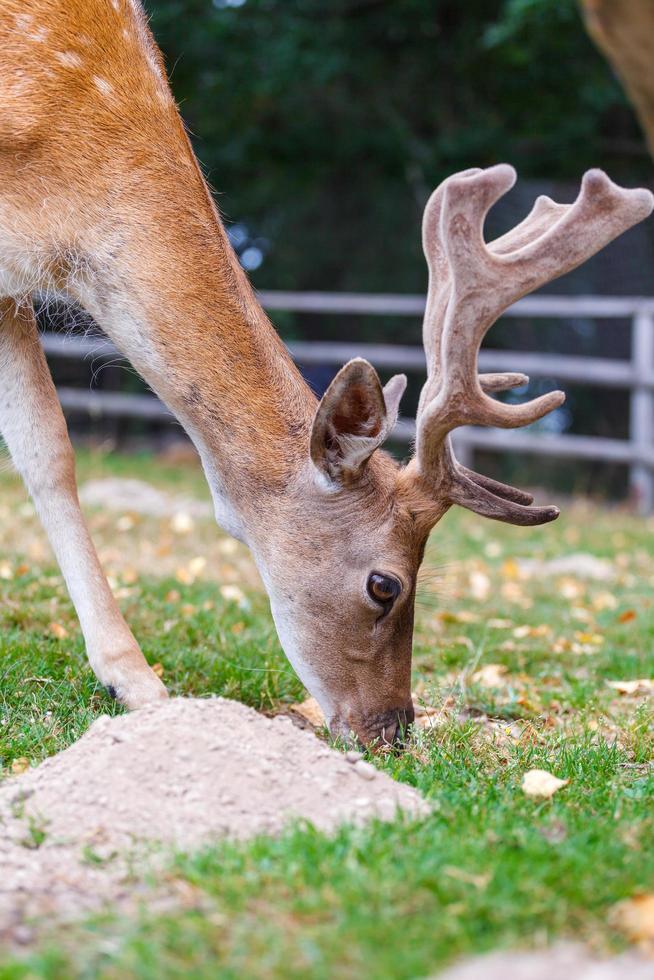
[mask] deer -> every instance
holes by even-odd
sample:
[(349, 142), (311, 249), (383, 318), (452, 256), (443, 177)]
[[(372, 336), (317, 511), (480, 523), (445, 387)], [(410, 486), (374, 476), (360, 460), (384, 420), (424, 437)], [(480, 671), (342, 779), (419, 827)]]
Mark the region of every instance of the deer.
[(33, 501), (78, 615), (90, 665), (101, 685), (130, 710), (167, 698), (166, 688), (147, 663), (107, 583), (77, 499), (74, 453), (38, 335), (33, 299), (41, 294), (61, 296), (85, 309), (181, 423), (199, 451), (219, 526), (249, 547), (265, 587), (281, 646), (301, 681), (322, 707), (331, 733), (369, 745), (396, 744), (414, 717), (410, 684), (416, 580), (429, 533), (453, 504), (484, 517), (528, 528), (557, 518), (555, 506), (536, 506), (528, 493), (478, 474), (456, 460), (450, 434), (463, 425), (518, 427), (535, 422), (564, 402), (560, 390), (514, 405), (492, 397), (529, 380), (518, 373), (479, 374), (476, 363), (480, 345), (489, 328), (512, 302), (579, 265), (653, 210), (654, 199), (647, 190), (618, 188), (600, 169), (586, 173), (576, 202), (562, 205), (540, 196), (524, 221), (494, 242), (484, 242), (486, 213), (517, 179), (507, 164), (455, 173), (434, 190), (424, 211), (423, 243), (429, 274), (423, 333), (428, 375), (419, 400), (413, 457), (403, 465), (381, 448), (394, 429), (407, 378), (397, 374), (383, 385), (371, 363), (357, 357), (340, 369), (320, 400), (309, 389), (262, 308), (235, 254), (190, 143), (168, 84), (164, 64), (138, 0), (3, 0), (0, 20), (0, 433)]

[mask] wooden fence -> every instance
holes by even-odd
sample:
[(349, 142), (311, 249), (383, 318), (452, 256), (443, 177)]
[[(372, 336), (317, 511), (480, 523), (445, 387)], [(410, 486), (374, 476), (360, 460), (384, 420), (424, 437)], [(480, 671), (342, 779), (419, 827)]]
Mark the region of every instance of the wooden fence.
[[(560, 381), (627, 390), (630, 396), (629, 438), (624, 440), (576, 435), (466, 427), (455, 433), (456, 454), (469, 463), (476, 449), (526, 453), (564, 458), (596, 460), (623, 464), (629, 467), (631, 491), (641, 513), (654, 513), (654, 298), (568, 297), (547, 295), (524, 298), (504, 313), (510, 317), (630, 319), (631, 326), (631, 359), (626, 360), (482, 349), (479, 361), (480, 371), (513, 371)], [(259, 296), (266, 309), (310, 313), (421, 316), (424, 309), (424, 297), (404, 295), (264, 291)], [(304, 364), (340, 365), (354, 356), (364, 356), (378, 368), (399, 371), (425, 372), (424, 350), (417, 346), (320, 342), (294, 342), (288, 345), (294, 359)], [(63, 408), (98, 415), (138, 417), (144, 419), (166, 419), (171, 414), (154, 396), (78, 389), (66, 387), (58, 389)], [(119, 354), (110, 342), (79, 336), (64, 337), (47, 332), (42, 338), (47, 356), (80, 359), (91, 357), (115, 361)], [(414, 420), (401, 419), (393, 435), (408, 442), (414, 434)]]

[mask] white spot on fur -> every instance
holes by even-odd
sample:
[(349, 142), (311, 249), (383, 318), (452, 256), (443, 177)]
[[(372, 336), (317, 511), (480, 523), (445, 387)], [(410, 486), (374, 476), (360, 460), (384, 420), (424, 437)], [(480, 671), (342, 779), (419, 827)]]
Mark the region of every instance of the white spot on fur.
[(111, 0), (111, 4), (113, 8), (116, 12), (119, 12), (120, 8), (119, 0)]
[(33, 19), (32, 15), (23, 13), (15, 15), (14, 22), (15, 20), (15, 25), (18, 30), (25, 31), (29, 28), (31, 24)]
[(83, 60), (77, 52), (69, 51), (62, 52), (55, 52), (55, 57), (63, 66), (71, 68), (78, 68), (82, 66)]
[(110, 82), (100, 76), (94, 75), (93, 77), (93, 81), (97, 88), (104, 96), (108, 97), (112, 95), (114, 90)]
[(122, 33), (123, 37), (127, 40), (132, 40), (131, 35), (128, 29), (124, 27), (123, 29), (122, 27)]
[(45, 41), (49, 33), (48, 29), (42, 26), (38, 28), (34, 31), (28, 35), (28, 39), (41, 43)]

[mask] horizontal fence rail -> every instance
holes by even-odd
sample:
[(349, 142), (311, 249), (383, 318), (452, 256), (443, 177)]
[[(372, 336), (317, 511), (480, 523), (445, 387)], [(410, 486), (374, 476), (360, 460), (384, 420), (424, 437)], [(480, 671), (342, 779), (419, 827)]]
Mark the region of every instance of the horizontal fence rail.
[[(476, 449), (525, 453), (619, 463), (629, 466), (632, 492), (641, 513), (654, 511), (654, 299), (637, 297), (529, 296), (512, 305), (503, 315), (511, 317), (628, 319), (632, 327), (632, 359), (622, 360), (503, 350), (481, 349), (479, 360), (480, 371), (507, 371), (593, 386), (624, 389), (630, 392), (629, 440), (585, 436), (469, 427), (457, 430), (454, 439), (458, 455), (468, 462)], [(267, 310), (342, 315), (422, 316), (425, 302), (422, 296), (405, 295), (262, 291), (258, 296)], [(330, 342), (289, 342), (290, 354), (301, 364), (339, 365), (356, 356), (363, 356), (377, 368), (425, 373), (425, 357), (421, 346)], [(88, 413), (92, 416), (122, 416), (150, 420), (173, 419), (171, 412), (153, 395), (87, 390), (65, 387), (57, 389), (64, 409)], [(97, 337), (44, 333), (43, 346), (48, 357), (113, 362), (124, 360), (110, 341)], [(413, 420), (400, 419), (394, 432), (395, 439), (410, 442), (416, 430)]]

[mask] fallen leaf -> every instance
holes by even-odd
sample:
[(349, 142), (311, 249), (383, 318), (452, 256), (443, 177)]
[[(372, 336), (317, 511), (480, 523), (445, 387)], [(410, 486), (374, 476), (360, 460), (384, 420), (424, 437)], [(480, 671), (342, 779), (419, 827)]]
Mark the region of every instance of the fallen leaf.
[(469, 585), (472, 596), (475, 600), (482, 602), (488, 598), (491, 588), (491, 581), (488, 575), (479, 570), (474, 570), (470, 573), (469, 580)]
[(654, 679), (635, 679), (637, 680), (619, 681), (607, 681), (607, 684), (621, 694), (629, 695), (640, 694), (654, 694)]
[(164, 673), (164, 667), (161, 662), (156, 662), (158, 663), (153, 664), (151, 669), (155, 674), (159, 678), (163, 677)]
[(204, 570), (208, 560), (203, 556), (197, 556), (190, 560), (188, 564), (188, 569), (192, 576), (195, 577), (199, 576)]
[(472, 682), (488, 688), (503, 687), (507, 682), (507, 676), (508, 670), (506, 666), (501, 664), (486, 664), (474, 673), (471, 678)]
[(612, 925), (625, 935), (631, 942), (636, 943), (647, 952), (654, 952), (654, 893), (643, 893), (617, 903), (611, 910), (609, 919)]
[(309, 698), (302, 702), (291, 705), (290, 710), (296, 714), (303, 718), (316, 728), (323, 727), (326, 723), (322, 710), (315, 698)]
[(189, 533), (194, 529), (195, 524), (191, 515), (183, 511), (178, 511), (173, 516), (170, 522), (171, 530), (175, 533), (181, 535)]
[(520, 565), (512, 558), (504, 561), (501, 567), (501, 573), (504, 578), (512, 580), (520, 579), (521, 575)]
[(611, 592), (601, 592), (593, 597), (592, 602), (593, 608), (598, 611), (609, 610), (613, 610), (617, 608), (618, 602), (617, 598)]
[(57, 622), (51, 622), (48, 627), (49, 632), (56, 638), (60, 640), (64, 639), (68, 637), (68, 632), (64, 626)]
[(546, 624), (541, 624), (536, 626), (532, 626), (524, 625), (517, 627), (513, 630), (513, 636), (516, 638), (536, 637), (534, 638), (549, 636), (552, 631), (550, 626)]
[(29, 759), (25, 757), (18, 757), (12, 761), (11, 765), (11, 769), (12, 773), (16, 774), (20, 774), (25, 772), (29, 767)]
[(248, 604), (247, 598), (239, 587), (235, 585), (225, 585), (220, 588), (220, 595), (227, 601), (234, 602), (238, 604), (240, 608), (246, 608)]
[(600, 646), (604, 644), (604, 638), (601, 634), (579, 631), (575, 631), (574, 638), (580, 643), (585, 645)]
[(569, 780), (562, 780), (545, 770), (537, 769), (532, 769), (525, 773), (521, 787), (525, 795), (534, 798), (546, 799), (552, 797), (559, 789), (568, 784)]
[(635, 619), (637, 614), (635, 610), (631, 609), (625, 611), (618, 616), (618, 621), (623, 624), (631, 621)]
[(475, 874), (458, 867), (448, 865), (442, 868), (442, 873), (451, 878), (472, 885), (477, 889), (482, 890), (486, 888), (492, 879), (492, 872), (487, 872), (480, 874)]

